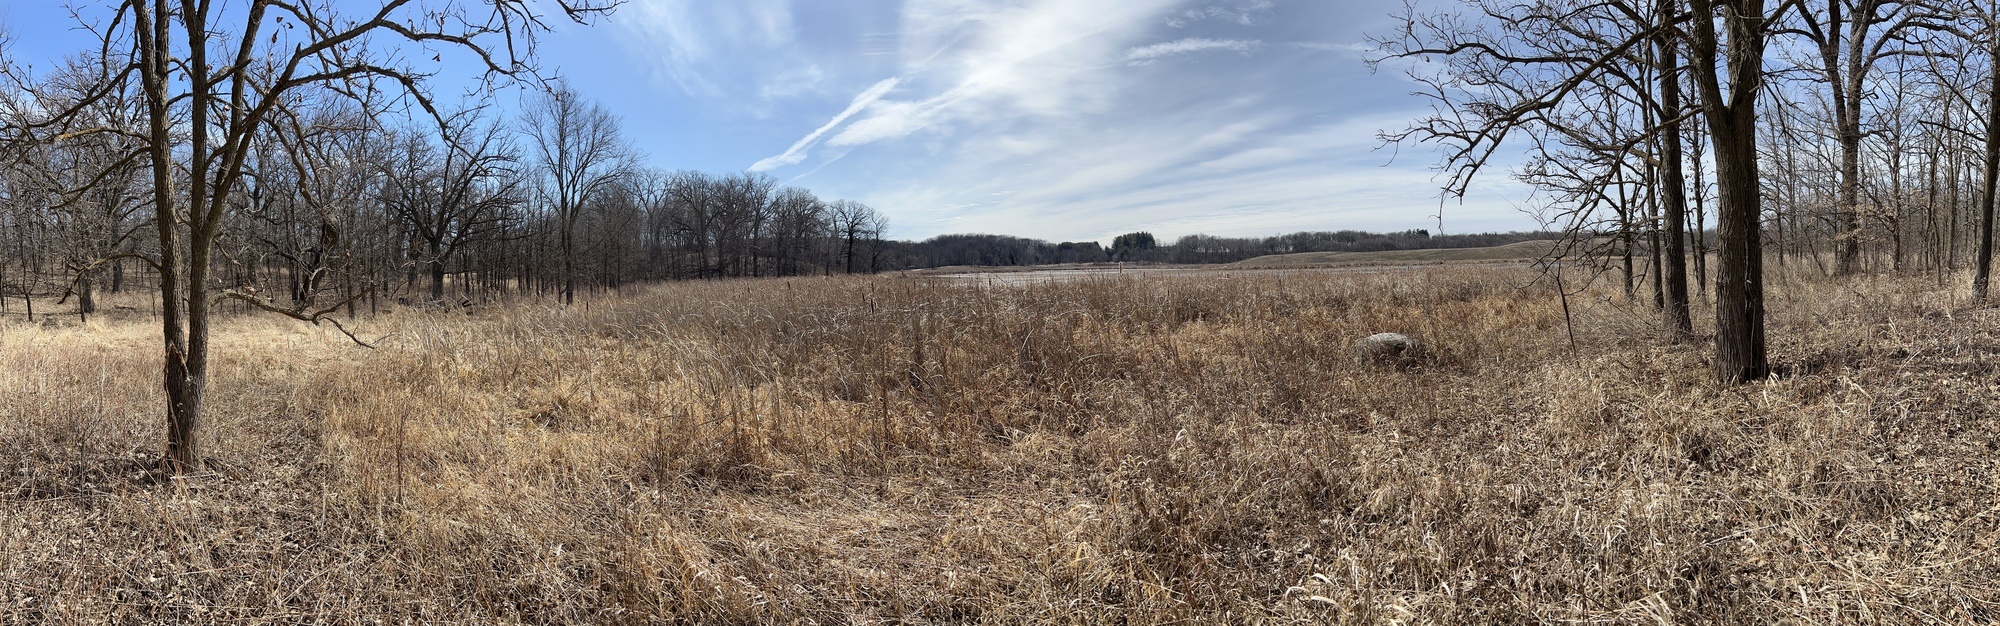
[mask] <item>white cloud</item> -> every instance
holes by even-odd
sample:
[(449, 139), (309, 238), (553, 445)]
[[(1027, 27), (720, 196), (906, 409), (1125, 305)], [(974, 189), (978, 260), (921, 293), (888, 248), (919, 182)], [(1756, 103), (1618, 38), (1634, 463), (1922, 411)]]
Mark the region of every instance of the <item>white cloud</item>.
[[(1104, 91), (1104, 58), (1114, 57), (1126, 41), (1141, 36), (1146, 16), (1172, 4), (1174, 0), (1102, 3), (1055, 0), (998, 3), (987, 0), (913, 0), (903, 6), (901, 39), (906, 88), (918, 93), (927, 90), (934, 95), (906, 100), (856, 99), (853, 106), (779, 155), (759, 161), (753, 168), (765, 170), (803, 162), (805, 149), (831, 131), (830, 146), (851, 147), (906, 137), (926, 129), (943, 126), (938, 132), (949, 135), (952, 124), (1004, 123), (1024, 115), (1063, 116), (1102, 107), (1109, 97)], [(1016, 153), (1038, 144), (1039, 140), (1021, 140), (1011, 147)], [(833, 132), (858, 114), (860, 118)]]
[(1213, 50), (1225, 50), (1246, 54), (1253, 49), (1262, 45), (1262, 41), (1241, 39), (1227, 39), (1186, 38), (1178, 40), (1136, 47), (1127, 50), (1124, 60), (1132, 64), (1141, 64), (1148, 63), (1163, 57)]
[(1254, 24), (1258, 15), (1271, 10), (1274, 6), (1270, 0), (1240, 0), (1232, 3), (1214, 4), (1186, 9), (1175, 14), (1168, 18), (1167, 25), (1174, 28), (1185, 28), (1197, 22), (1214, 19), (1226, 21), (1246, 26)]
[(1067, 116), (1103, 108), (1109, 99), (1103, 59), (1114, 58), (1126, 42), (1143, 35), (1146, 18), (1172, 4), (1174, 0), (1148, 0), (1109, 3), (1044, 0), (1006, 4), (973, 0), (912, 0), (904, 9), (905, 62), (917, 81), (931, 86), (932, 96), (913, 100), (878, 102), (864, 116), (829, 140), (831, 145), (854, 146), (904, 137), (925, 129), (958, 125), (1002, 124), (1028, 116)]
[[(733, 0), (729, 2), (705, 2), (697, 0), (636, 0), (622, 6), (616, 23), (627, 47), (651, 58), (655, 70), (687, 93), (710, 97), (733, 97), (731, 83), (747, 79), (770, 81), (753, 88), (762, 97), (781, 97), (806, 92), (807, 80), (818, 80), (817, 71), (795, 47), (798, 29), (788, 0)], [(748, 61), (759, 61), (757, 66), (743, 67)]]
[(793, 98), (817, 92), (828, 79), (827, 73), (817, 64), (808, 64), (802, 66), (781, 71), (759, 88), (759, 98), (768, 101)]
[(826, 123), (805, 137), (797, 141), (781, 154), (760, 160), (748, 168), (750, 172), (760, 172), (802, 162), (807, 155), (807, 150), (825, 134), (893, 90), (901, 79), (893, 77), (878, 82), (853, 98), (848, 107)]
[[(1439, 207), (1434, 174), (1422, 167), (1382, 167), (1388, 155), (1372, 151), (1375, 130), (1404, 122), (1400, 112), (1311, 123), (1264, 102), (1242, 101), (1218, 110), (1151, 116), (1131, 124), (1102, 124), (1100, 118), (1045, 131), (1068, 138), (1060, 148), (1032, 155), (1013, 155), (1004, 148), (1012, 137), (962, 137), (960, 149), (920, 176), (883, 187), (861, 199), (892, 212), (892, 223), (907, 236), (923, 237), (943, 232), (993, 232), (1055, 240), (1100, 239), (1143, 228), (1165, 238), (1199, 233), (1226, 236), (1258, 236), (1305, 230), (1434, 228), (1440, 209), (1453, 232), (1525, 228), (1524, 220), (1499, 197), (1518, 192), (1518, 187), (1497, 176), (1476, 186), (1465, 207), (1455, 202)], [(1214, 117), (1233, 117), (1236, 121), (1215, 126)]]
[(1358, 55), (1363, 55), (1375, 52), (1377, 48), (1371, 44), (1355, 42), (1345, 43), (1313, 42), (1292, 42), (1285, 45), (1298, 48)]
[(1310, 155), (1308, 151), (1292, 147), (1280, 147), (1272, 146), (1247, 149), (1201, 163), (1195, 167), (1205, 170), (1221, 172), (1228, 172), (1263, 168), (1295, 161)]

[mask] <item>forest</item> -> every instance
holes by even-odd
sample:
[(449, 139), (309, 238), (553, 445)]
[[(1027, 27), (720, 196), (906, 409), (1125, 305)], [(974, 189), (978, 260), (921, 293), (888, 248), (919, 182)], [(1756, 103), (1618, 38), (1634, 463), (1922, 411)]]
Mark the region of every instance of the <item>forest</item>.
[[(1753, 380), (1767, 375), (1761, 278), (1766, 263), (1803, 263), (1824, 274), (1846, 277), (1878, 272), (1927, 272), (1940, 279), (1968, 267), (1974, 300), (1985, 301), (1990, 272), (1994, 185), (2000, 147), (2000, 13), (1979, 2), (1877, 0), (1584, 2), (1468, 0), (1447, 8), (1404, 7), (1396, 30), (1372, 37), (1375, 67), (1404, 73), (1433, 111), (1379, 136), (1387, 144), (1434, 147), (1447, 196), (1462, 196), (1477, 178), (1497, 169), (1537, 190), (1525, 207), (1553, 228), (1662, 251), (1639, 262), (1623, 257), (1624, 289), (1635, 291), (1635, 275), (1651, 276), (1652, 299), (1678, 335), (1688, 334), (1690, 275), (1698, 292), (1715, 283), (1717, 375), (1728, 380)], [(1696, 236), (1714, 228), (1715, 248)]]

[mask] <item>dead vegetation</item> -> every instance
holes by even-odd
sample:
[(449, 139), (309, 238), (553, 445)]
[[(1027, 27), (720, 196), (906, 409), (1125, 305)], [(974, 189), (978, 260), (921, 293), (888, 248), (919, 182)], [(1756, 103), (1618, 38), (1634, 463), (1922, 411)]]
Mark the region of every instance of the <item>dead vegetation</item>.
[(1430, 264), (1454, 262), (1504, 262), (1527, 263), (1566, 252), (1560, 242), (1551, 240), (1535, 240), (1495, 246), (1456, 248), (1433, 248), (1360, 252), (1311, 252), (1267, 255), (1236, 262), (1230, 266), (1245, 269), (1288, 269), (1318, 267), (1356, 267), (1390, 264)]
[[(478, 623), (1018, 623), (1979, 623), (2000, 619), (2000, 491), (1996, 316), (1922, 280), (1775, 278), (1772, 287), (1774, 381), (1734, 387), (1711, 382), (1704, 349), (1663, 345), (1649, 311), (1594, 292), (1572, 298), (1579, 350), (1569, 351), (1560, 302), (1525, 269), (1451, 269), (1379, 273), (1210, 274), (1000, 285), (907, 278), (739, 281), (672, 284), (564, 308), (525, 303), (466, 312), (402, 311), (360, 324), (364, 336), (390, 335), (370, 352), (334, 332), (269, 317), (236, 318), (218, 331), (211, 472), (162, 482), (146, 472), (162, 442), (156, 327), (143, 319), (0, 326), (0, 586), (0, 623)], [(1351, 359), (1351, 340), (1380, 330), (1411, 334), (1431, 348), (1414, 367), (1370, 368)]]

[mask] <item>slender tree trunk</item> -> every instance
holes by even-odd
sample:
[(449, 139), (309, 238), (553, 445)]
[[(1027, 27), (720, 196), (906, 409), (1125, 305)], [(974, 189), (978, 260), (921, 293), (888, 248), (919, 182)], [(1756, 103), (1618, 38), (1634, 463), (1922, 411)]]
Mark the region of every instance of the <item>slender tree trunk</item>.
[(1703, 164), (1706, 153), (1702, 132), (1693, 132), (1690, 137), (1695, 157), (1691, 160), (1694, 174), (1692, 199), (1693, 205), (1694, 271), (1696, 286), (1702, 296), (1706, 297), (1709, 292), (1709, 242), (1706, 235), (1707, 225), (1706, 221), (1707, 175)]
[[(173, 136), (171, 102), (167, 93), (170, 68), (167, 52), (170, 48), (169, 9), (165, 0), (154, 0), (150, 6), (143, 2), (133, 5), (137, 43), (149, 125), (149, 157), (153, 178), (155, 221), (160, 250), (160, 307), (164, 347), (163, 386), (168, 398), (166, 469), (174, 474), (195, 470), (201, 459), (197, 436), (202, 420), (202, 379), (191, 354), (199, 347), (190, 344), (188, 336), (190, 328), (183, 316), (191, 307), (181, 292), (181, 257), (174, 186), (176, 161), (171, 149)], [(198, 128), (205, 122), (205, 107), (194, 107)], [(198, 173), (201, 164), (197, 158), (190, 169)], [(200, 55), (201, 46), (193, 46), (193, 54)], [(204, 146), (196, 144), (193, 148), (198, 154)], [(198, 208), (190, 204), (191, 213)]]
[(1899, 274), (1904, 272), (1906, 251), (1903, 239), (1904, 212), (1902, 171), (1902, 147), (1901, 134), (1893, 135), (1888, 147), (1888, 164), (1890, 219), (1887, 223), (1892, 250), (1892, 271)]
[(1926, 174), (1925, 231), (1924, 262), (1941, 282), (1943, 275), (1941, 260), (1941, 231), (1938, 218), (1939, 198), (1939, 171), (1940, 153), (1944, 147), (1939, 143), (1932, 143), (1927, 150)]
[(574, 305), (575, 277), (573, 242), (573, 225), (566, 216), (565, 222), (559, 235), (562, 259), (563, 277), (561, 288), (561, 300), (566, 305)]
[(1627, 302), (1633, 302), (1636, 296), (1635, 271), (1633, 255), (1636, 239), (1632, 217), (1633, 204), (1628, 194), (1628, 186), (1624, 184), (1623, 172), (1621, 168), (1616, 179), (1618, 187), (1618, 213), (1621, 249), (1620, 254), (1622, 265), (1624, 294)]
[(1948, 222), (1945, 249), (1945, 271), (1954, 273), (1957, 268), (1958, 254), (1960, 250), (1960, 219), (1963, 209), (1961, 202), (1963, 197), (1960, 191), (1960, 186), (1965, 177), (1965, 168), (1962, 162), (1961, 150), (1952, 150), (1951, 161), (1947, 176), (1946, 187), (1950, 192), (1946, 199), (1948, 206)]
[(1979, 209), (1980, 217), (1973, 283), (1973, 302), (1982, 304), (1986, 301), (1992, 261), (1996, 182), (2000, 182), (2000, 145), (2000, 41), (1989, 42), (1989, 52), (1995, 65), (1992, 70), (1988, 104), (1985, 148), (1984, 173)]
[[(1676, 343), (1692, 337), (1692, 328), (1688, 289), (1686, 247), (1684, 228), (1686, 221), (1686, 183), (1683, 171), (1682, 139), (1679, 122), (1664, 125), (1659, 140), (1659, 177), (1657, 191), (1663, 214), (1660, 223), (1664, 230), (1662, 240), (1654, 252), (1660, 259), (1659, 281), (1662, 285), (1664, 312), (1671, 337)], [(1663, 33), (1655, 42), (1658, 54), (1660, 106), (1665, 116), (1679, 116), (1681, 109), (1679, 62), (1676, 42)], [(1660, 2), (1662, 21), (1671, 21), (1677, 3)]]

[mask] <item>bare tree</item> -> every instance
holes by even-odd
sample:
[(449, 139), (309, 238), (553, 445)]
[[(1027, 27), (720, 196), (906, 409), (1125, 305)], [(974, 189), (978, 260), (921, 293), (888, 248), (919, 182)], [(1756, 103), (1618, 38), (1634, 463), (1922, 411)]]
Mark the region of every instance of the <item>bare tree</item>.
[(1861, 144), (1864, 138), (1863, 103), (1874, 68), (1881, 60), (1910, 52), (1902, 46), (1907, 43), (1912, 31), (1935, 28), (1929, 8), (1920, 2), (1901, 0), (1828, 0), (1818, 3), (1801, 3), (1796, 27), (1779, 31), (1801, 35), (1813, 45), (1818, 63), (1811, 68), (1827, 86), (1832, 129), (1839, 150), (1838, 193), (1834, 210), (1842, 231), (1836, 239), (1834, 274), (1844, 276), (1856, 272), (1863, 235), (1860, 207), (1860, 168)]
[[(840, 244), (840, 256), (846, 273), (854, 274), (857, 270), (857, 260), (865, 261), (869, 272), (875, 271), (875, 261), (879, 259), (880, 245), (873, 245), (887, 228), (887, 220), (871, 207), (858, 202), (842, 200), (830, 204), (830, 221), (835, 230), (835, 235)], [(865, 260), (859, 256), (863, 253), (869, 255)]]
[(1968, 39), (1975, 39), (1982, 43), (1990, 60), (1988, 93), (1985, 112), (1984, 167), (1978, 203), (1980, 217), (1976, 242), (1975, 267), (1972, 287), (1974, 303), (1983, 303), (1987, 300), (1993, 253), (1993, 241), (1996, 193), (2000, 193), (2000, 2), (1989, 0), (1983, 6), (1977, 1), (1964, 2), (1964, 9), (1978, 20), (1977, 33), (1965, 33)]
[[(126, 0), (106, 6), (112, 16), (88, 27), (100, 38), (99, 54), (108, 59), (101, 93), (108, 93), (130, 80), (137, 80), (144, 112), (143, 149), (152, 174), (152, 205), (160, 250), (153, 261), (159, 277), (168, 414), (165, 469), (177, 473), (199, 469), (211, 322), (211, 278), (216, 242), (230, 218), (230, 205), (246, 174), (246, 163), (283, 102), (297, 92), (318, 89), (350, 94), (376, 89), (379, 82), (396, 86), (426, 110), (432, 109), (424, 85), (426, 74), (401, 63), (396, 51), (404, 43), (459, 50), (479, 59), (491, 76), (529, 73), (534, 36), (545, 28), (544, 19), (527, 0), (498, 0), (476, 5), (388, 0), (356, 13), (352, 2), (249, 0), (241, 5), (189, 0)], [(253, 293), (225, 289), (220, 293), (257, 307), (316, 323), (328, 321), (332, 309), (284, 308)], [(554, 7), (579, 22), (613, 7), (598, 0), (557, 0)]]
[(522, 202), (525, 180), (516, 167), (519, 160), (501, 125), (484, 120), (479, 109), (466, 109), (446, 117), (435, 144), (426, 133), (404, 132), (394, 155), (383, 163), (383, 200), (420, 244), (421, 263), (428, 270), (430, 299), (437, 302), (444, 298), (446, 270), (452, 258), (465, 248), (499, 232), (515, 216), (509, 209)]
[[(1652, 64), (1657, 76), (1656, 119), (1660, 120), (1654, 152), (1657, 156), (1658, 194), (1662, 211), (1661, 219), (1664, 235), (1661, 247), (1654, 252), (1661, 263), (1662, 304), (1673, 340), (1685, 341), (1692, 337), (1692, 317), (1690, 312), (1685, 234), (1687, 202), (1681, 122), (1683, 110), (1679, 53), (1681, 43), (1665, 28), (1654, 32)], [(1672, 0), (1654, 0), (1653, 18), (1656, 24), (1671, 24), (1677, 21), (1679, 3)]]
[(610, 191), (630, 169), (633, 155), (622, 137), (617, 118), (598, 104), (588, 101), (565, 86), (559, 86), (532, 99), (523, 110), (522, 116), (536, 164), (546, 178), (543, 193), (556, 213), (563, 275), (561, 293), (564, 303), (573, 303), (576, 277), (576, 227), (582, 213), (598, 195)]
[[(1659, 54), (1662, 35), (1673, 34), (1688, 51), (1687, 71), (1696, 86), (1714, 148), (1721, 205), (1718, 232), (1722, 245), (1717, 278), (1717, 374), (1722, 380), (1740, 382), (1765, 376), (1764, 339), (1756, 105), (1763, 75), (1763, 59), (1769, 19), (1762, 0), (1694, 0), (1685, 5), (1641, 6), (1628, 2), (1468, 0), (1474, 20), (1455, 13), (1422, 14), (1409, 7), (1395, 36), (1376, 39), (1386, 58), (1444, 58), (1434, 71), (1411, 71), (1437, 106), (1436, 114), (1417, 120), (1408, 130), (1383, 135), (1387, 142), (1437, 142), (1445, 148), (1441, 166), (1449, 172), (1446, 194), (1460, 194), (1514, 132), (1541, 129), (1568, 135), (1577, 128), (1564, 113), (1601, 99), (1637, 96), (1601, 93), (1603, 89), (1639, 91), (1644, 83), (1625, 74), (1638, 52), (1650, 46)], [(1679, 112), (1661, 107), (1656, 116), (1660, 125), (1679, 122)], [(1609, 164), (1599, 175), (1617, 181), (1623, 166)], [(1641, 138), (1660, 132), (1647, 128)]]

